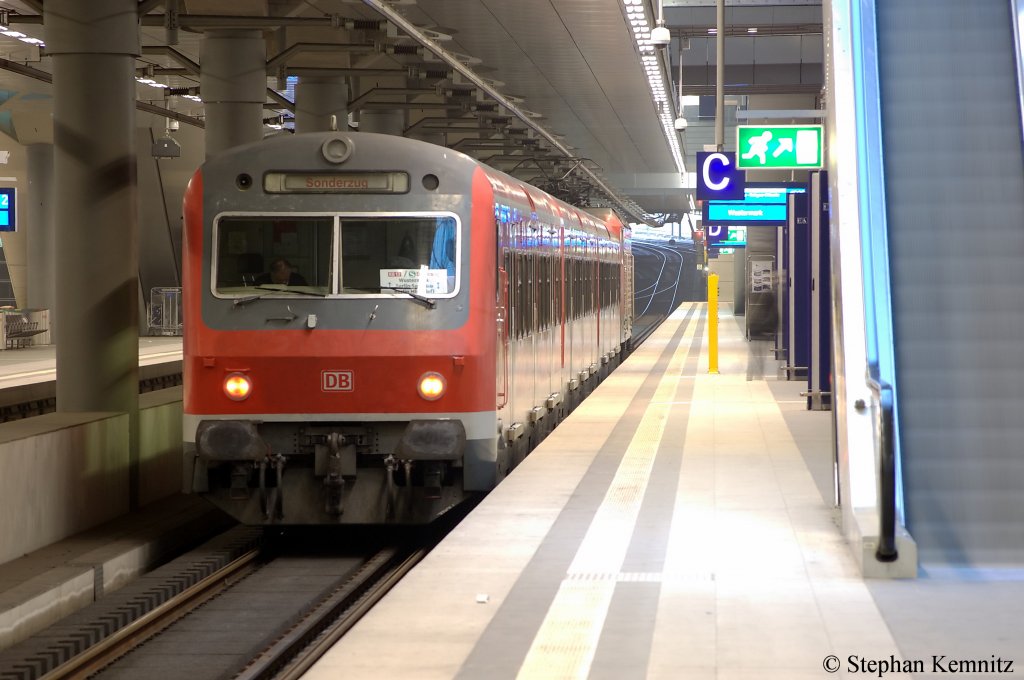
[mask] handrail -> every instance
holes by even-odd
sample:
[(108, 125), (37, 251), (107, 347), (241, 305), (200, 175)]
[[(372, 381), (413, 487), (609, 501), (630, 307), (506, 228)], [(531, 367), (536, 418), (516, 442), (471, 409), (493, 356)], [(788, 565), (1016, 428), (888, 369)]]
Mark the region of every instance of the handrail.
[(897, 559), (898, 553), (895, 543), (896, 517), (896, 476), (893, 387), (879, 376), (878, 363), (870, 362), (866, 382), (879, 404), (879, 418), (880, 424), (877, 440), (879, 467), (878, 481), (879, 485), (879, 540), (875, 556), (879, 562), (892, 562)]

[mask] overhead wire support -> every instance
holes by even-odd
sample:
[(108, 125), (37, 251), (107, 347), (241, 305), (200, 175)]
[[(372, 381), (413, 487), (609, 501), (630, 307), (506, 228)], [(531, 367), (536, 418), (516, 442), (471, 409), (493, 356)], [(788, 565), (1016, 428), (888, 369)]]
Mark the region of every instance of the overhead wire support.
[(717, 0), (716, 7), (716, 105), (715, 128), (715, 142), (718, 152), (725, 151), (724, 144), (724, 76), (725, 72), (724, 53), (725, 30), (724, 25), (724, 16), (725, 0)]
[[(478, 88), (492, 98), (518, 118), (528, 127), (545, 139), (549, 144), (569, 158), (575, 158), (574, 154), (550, 132), (540, 125), (508, 98), (499, 92), (476, 73), (439, 45), (411, 22), (383, 0), (363, 0), (364, 4), (372, 8), (432, 52)], [(595, 185), (611, 197), (626, 212), (633, 218), (639, 221), (645, 221), (643, 211), (635, 211), (629, 204), (628, 199), (623, 198), (591, 170), (583, 165), (583, 171)]]

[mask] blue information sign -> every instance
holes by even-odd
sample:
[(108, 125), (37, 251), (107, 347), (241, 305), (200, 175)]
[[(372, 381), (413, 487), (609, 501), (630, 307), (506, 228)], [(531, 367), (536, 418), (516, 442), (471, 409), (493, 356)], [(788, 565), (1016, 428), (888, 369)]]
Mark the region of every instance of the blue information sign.
[(746, 245), (746, 227), (742, 226), (729, 226), (713, 225), (706, 228), (707, 246), (712, 249), (725, 247), (728, 248), (737, 247)]
[(787, 195), (791, 193), (804, 194), (808, 190), (804, 184), (780, 182), (781, 183), (747, 183), (744, 190), (744, 200), (728, 201), (706, 201), (702, 207), (702, 221), (706, 225), (784, 226), (787, 220)]
[(0, 231), (16, 231), (15, 188), (0, 188)]
[(744, 196), (745, 173), (737, 168), (735, 153), (731, 152), (696, 152), (698, 178), (696, 186), (696, 200), (743, 200)]

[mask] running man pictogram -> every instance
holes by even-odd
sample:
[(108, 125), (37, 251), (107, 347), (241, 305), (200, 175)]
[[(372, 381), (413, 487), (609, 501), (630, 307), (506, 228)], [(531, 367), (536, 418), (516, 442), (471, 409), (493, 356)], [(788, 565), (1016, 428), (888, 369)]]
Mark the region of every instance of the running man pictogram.
[(764, 165), (767, 163), (766, 155), (768, 150), (768, 145), (773, 136), (772, 131), (766, 130), (760, 135), (752, 137), (748, 140), (749, 146), (749, 150), (740, 157), (746, 161), (755, 157), (759, 158), (761, 164)]

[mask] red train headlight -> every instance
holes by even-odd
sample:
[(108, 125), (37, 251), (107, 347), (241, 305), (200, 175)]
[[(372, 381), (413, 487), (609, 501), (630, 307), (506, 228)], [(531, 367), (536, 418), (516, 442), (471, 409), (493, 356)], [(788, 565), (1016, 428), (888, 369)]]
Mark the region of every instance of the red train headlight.
[(250, 395), (252, 387), (251, 379), (246, 375), (239, 373), (233, 373), (225, 377), (223, 388), (226, 395), (229, 398), (236, 401), (241, 401), (245, 399)]
[(446, 382), (443, 376), (436, 372), (427, 372), (420, 377), (417, 386), (419, 395), (426, 400), (431, 401), (435, 401), (441, 398), (444, 394), (446, 390)]

